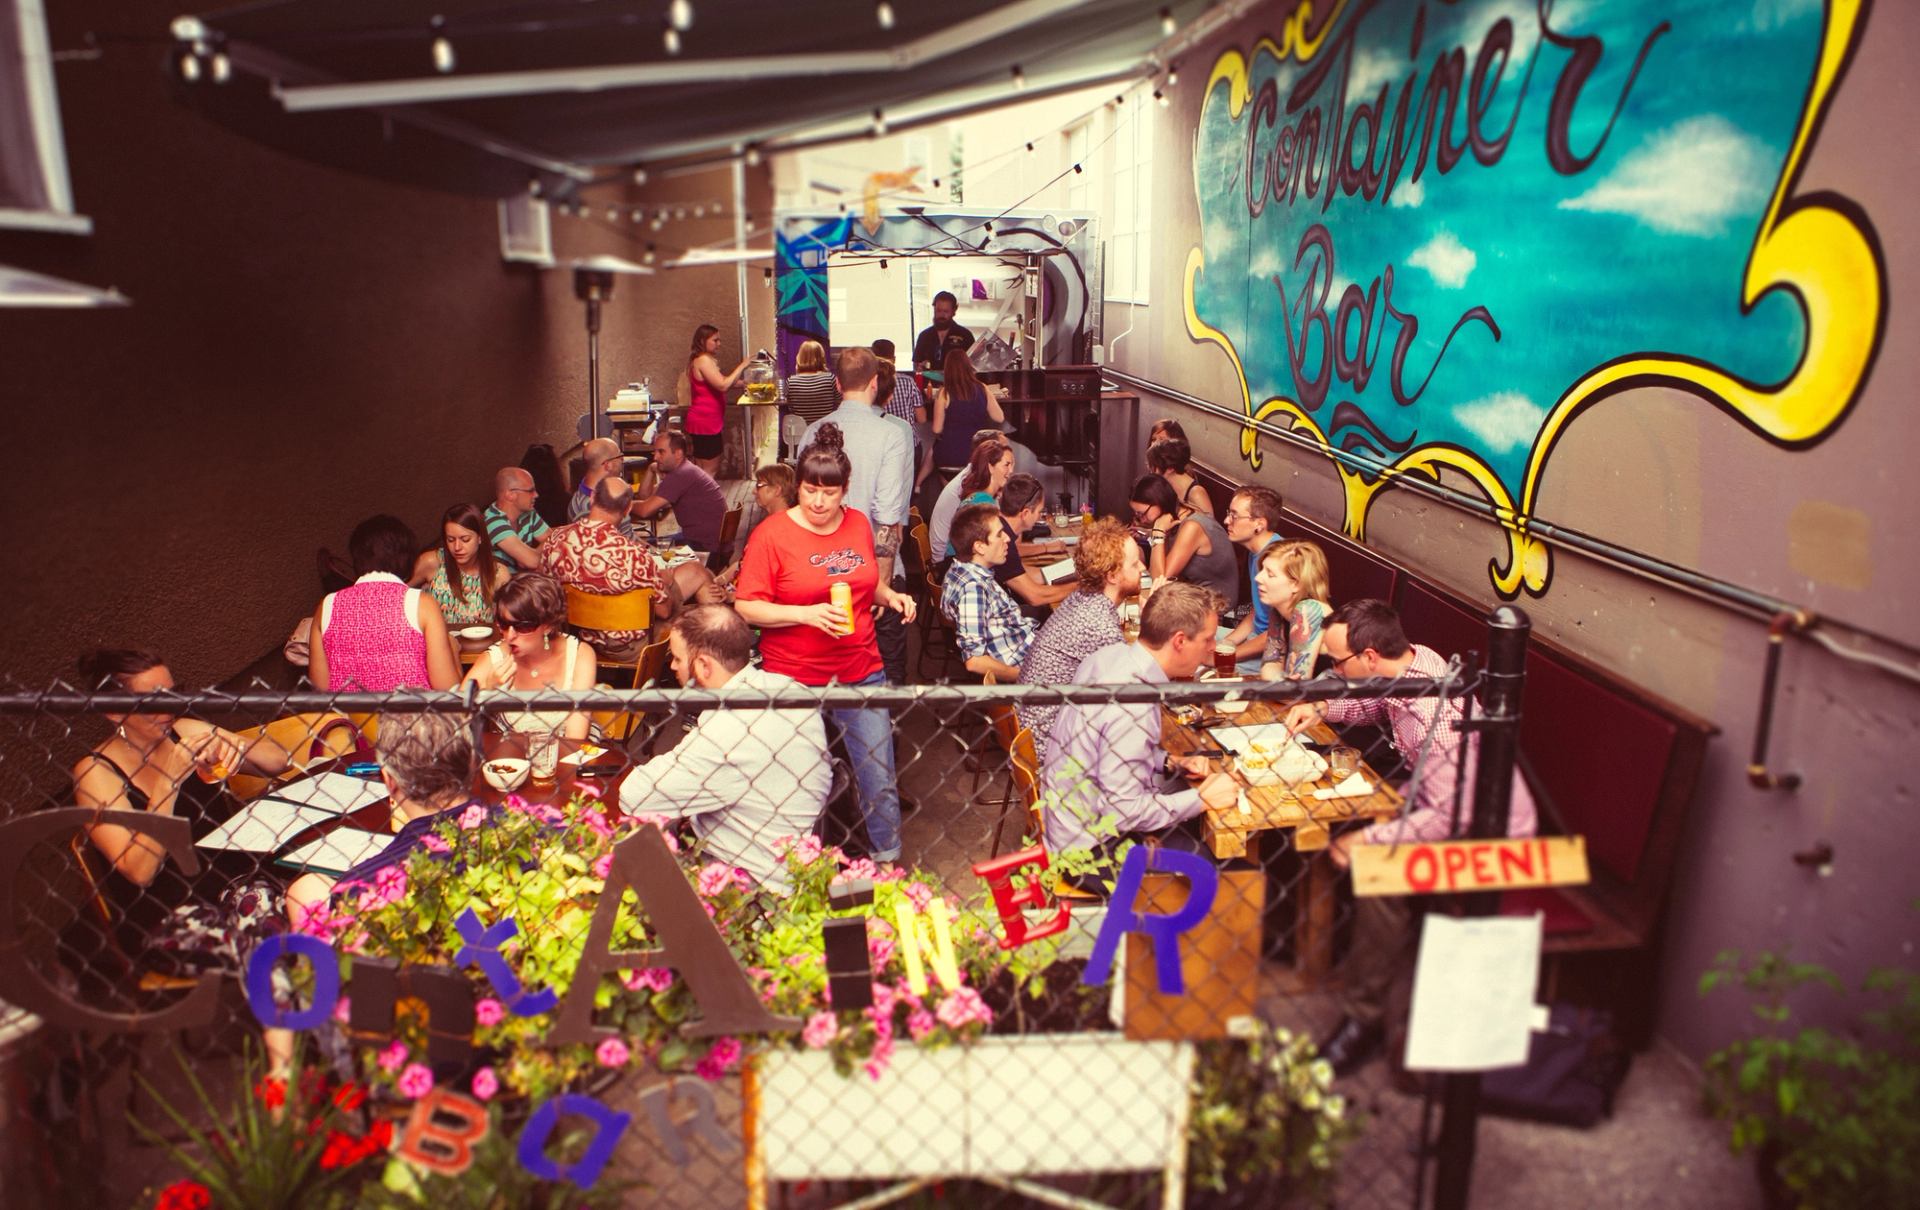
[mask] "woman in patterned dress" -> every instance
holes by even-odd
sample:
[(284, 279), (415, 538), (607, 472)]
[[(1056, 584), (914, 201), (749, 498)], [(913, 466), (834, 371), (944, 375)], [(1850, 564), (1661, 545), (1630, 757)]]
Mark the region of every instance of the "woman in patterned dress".
[(1270, 626), (1260, 674), (1265, 681), (1310, 679), (1321, 646), (1324, 622), (1331, 610), (1328, 566), (1323, 550), (1308, 540), (1270, 543), (1261, 554), (1254, 586), (1275, 622)]
[(449, 628), (494, 623), (494, 595), (510, 576), (508, 570), (497, 562), (487, 538), (484, 517), (478, 507), (465, 502), (452, 505), (443, 516), (441, 544), (419, 555), (408, 583), (411, 587), (425, 589), (439, 606)]

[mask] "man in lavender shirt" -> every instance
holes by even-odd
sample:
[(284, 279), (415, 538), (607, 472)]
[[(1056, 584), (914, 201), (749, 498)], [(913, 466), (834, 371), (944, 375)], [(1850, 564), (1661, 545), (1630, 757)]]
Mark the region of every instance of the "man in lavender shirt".
[[(1429, 843), (1466, 835), (1465, 821), (1454, 819), (1455, 786), (1462, 742), (1467, 744), (1461, 802), (1472, 808), (1478, 742), (1461, 734), (1461, 700), (1435, 694), (1412, 698), (1371, 698), (1296, 705), (1285, 721), (1293, 733), (1319, 722), (1380, 724), (1390, 729), (1393, 746), (1418, 780), (1405, 789), (1410, 809), (1402, 816), (1338, 836), (1328, 854), (1339, 867), (1348, 867), (1353, 844)], [(1318, 1048), (1342, 1076), (1366, 1061), (1384, 1042), (1388, 1004), (1402, 1011), (1416, 953), (1413, 915), (1402, 897), (1370, 897), (1356, 900), (1353, 941), (1342, 983), (1345, 1020)], [(1448, 662), (1431, 648), (1409, 643), (1397, 612), (1380, 600), (1358, 599), (1344, 604), (1327, 618), (1321, 643), (1335, 673), (1345, 679), (1392, 678), (1443, 679)], [(1538, 809), (1517, 768), (1513, 780), (1507, 835), (1527, 838), (1536, 834)]]
[[(1123, 703), (1068, 703), (1054, 720), (1042, 772), (1047, 848), (1052, 851), (1080, 848), (1110, 852), (1120, 839), (1156, 835), (1162, 844), (1204, 853), (1198, 833), (1180, 827), (1207, 807), (1224, 808), (1237, 801), (1236, 785), (1225, 773), (1209, 772), (1205, 757), (1171, 758), (1161, 746), (1161, 707), (1157, 702)], [(1213, 658), (1214, 635), (1222, 602), (1217, 593), (1202, 585), (1176, 581), (1157, 588), (1144, 607), (1138, 644), (1113, 643), (1082, 660), (1072, 680), (1077, 684), (1161, 683), (1190, 678)], [(1095, 820), (1115, 815), (1114, 828), (1095, 828)], [(1197, 784), (1182, 784), (1185, 777), (1198, 778)]]

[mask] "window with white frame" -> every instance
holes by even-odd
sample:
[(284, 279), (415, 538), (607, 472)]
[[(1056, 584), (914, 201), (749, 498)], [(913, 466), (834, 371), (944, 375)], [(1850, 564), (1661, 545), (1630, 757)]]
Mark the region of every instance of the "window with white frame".
[(1114, 116), (1117, 124), (1111, 146), (1110, 205), (1107, 216), (1106, 297), (1110, 300), (1144, 303), (1149, 302), (1152, 165), (1152, 102), (1145, 89), (1136, 89)]

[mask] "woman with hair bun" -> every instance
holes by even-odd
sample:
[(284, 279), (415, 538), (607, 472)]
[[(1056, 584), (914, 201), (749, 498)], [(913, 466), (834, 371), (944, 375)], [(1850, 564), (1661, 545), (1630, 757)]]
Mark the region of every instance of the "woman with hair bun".
[[(865, 515), (844, 505), (851, 468), (839, 426), (822, 424), (796, 465), (798, 503), (758, 524), (749, 539), (736, 586), (736, 606), (742, 618), (763, 631), (760, 645), (764, 667), (809, 686), (886, 684), (873, 621), (873, 606), (897, 610), (908, 623), (915, 617), (914, 600), (879, 581), (872, 526)], [(874, 860), (891, 862), (900, 858), (900, 809), (895, 775), (891, 719), (885, 710), (833, 709), (826, 713), (845, 735)]]

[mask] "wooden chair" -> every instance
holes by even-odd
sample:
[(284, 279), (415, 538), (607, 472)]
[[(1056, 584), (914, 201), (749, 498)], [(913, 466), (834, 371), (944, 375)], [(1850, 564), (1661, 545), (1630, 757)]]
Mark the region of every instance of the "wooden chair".
[(918, 664), (919, 674), (925, 679), (925, 663), (929, 653), (937, 651), (943, 673), (950, 665), (959, 651), (952, 637), (952, 625), (940, 607), (942, 583), (934, 574), (928, 533), (925, 524), (918, 524), (910, 531), (923, 568), (921, 579), (923, 599), (919, 607), (921, 642)]
[(325, 712), (292, 715), (234, 733), (244, 741), (268, 739), (286, 754), (290, 767), (288, 771), (275, 777), (236, 772), (227, 779), (227, 789), (241, 800), (252, 800), (277, 783), (302, 775), (301, 768), (310, 760), (348, 755), (357, 749), (361, 737), (353, 721), (344, 714)]
[(189, 990), (199, 983), (196, 977), (174, 975), (152, 970), (137, 970), (135, 961), (124, 952), (115, 934), (115, 918), (102, 884), (104, 877), (112, 877), (111, 870), (102, 875), (96, 864), (97, 858), (85, 830), (81, 828), (69, 839), (69, 849), (83, 878), (88, 903), (99, 922), (104, 942), (103, 951), (111, 955), (125, 974), (133, 976), (135, 989), (141, 993)]
[(744, 510), (736, 506), (725, 513), (715, 546), (709, 555), (707, 565), (710, 571), (718, 572), (725, 569), (732, 561), (735, 553), (734, 549)]
[[(644, 588), (613, 595), (587, 593), (568, 584), (565, 589), (567, 602), (567, 623), (576, 629), (607, 631), (647, 630), (651, 627), (654, 589)], [(630, 671), (638, 684), (638, 656), (632, 661), (617, 661), (600, 654), (598, 661), (599, 669), (622, 668)]]

